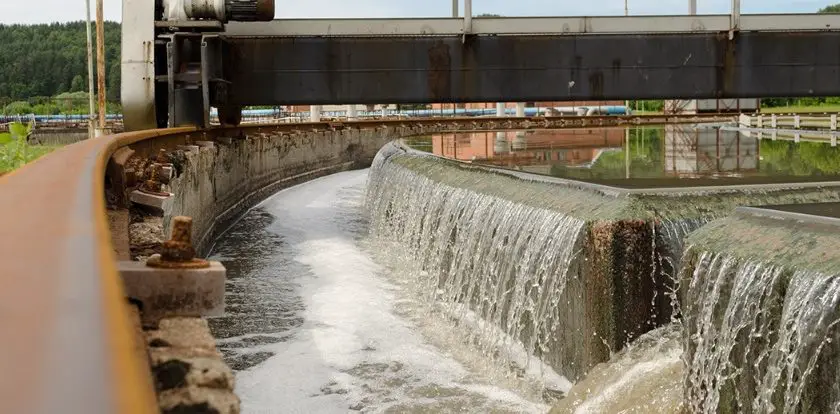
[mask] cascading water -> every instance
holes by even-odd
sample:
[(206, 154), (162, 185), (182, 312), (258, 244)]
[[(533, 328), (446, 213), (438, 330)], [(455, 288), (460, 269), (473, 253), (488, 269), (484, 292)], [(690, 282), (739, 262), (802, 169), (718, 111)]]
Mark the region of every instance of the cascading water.
[(683, 306), (689, 316), (683, 343), (687, 350), (685, 383), (688, 409), (692, 412), (709, 413), (730, 410), (740, 412), (837, 412), (840, 407), (840, 388), (837, 383), (837, 351), (828, 344), (839, 339), (840, 305), (840, 274), (828, 274), (805, 270), (791, 270), (768, 262), (740, 258), (722, 253), (700, 252), (685, 296), (691, 298)]
[[(529, 355), (556, 354), (561, 344), (551, 338), (564, 318), (575, 317), (565, 313), (562, 301), (567, 280), (575, 276), (573, 264), (584, 222), (556, 211), (529, 206), (469, 190), (439, 183), (394, 163), (385, 162), (386, 155), (380, 152), (371, 169), (367, 200), (372, 232), (377, 239), (391, 242), (419, 266), (413, 276), (431, 311), (438, 311), (466, 326), (473, 325), (465, 333), (467, 342), (477, 345), (485, 355), (504, 359), (513, 354), (505, 351), (521, 347)], [(509, 364), (524, 364), (509, 359)], [(526, 370), (530, 359), (524, 360)]]

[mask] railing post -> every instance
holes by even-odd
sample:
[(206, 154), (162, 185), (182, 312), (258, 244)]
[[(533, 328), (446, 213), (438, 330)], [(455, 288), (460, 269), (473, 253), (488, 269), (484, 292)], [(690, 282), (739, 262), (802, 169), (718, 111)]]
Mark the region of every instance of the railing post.
[(794, 129), (798, 129), (800, 128), (801, 120), (800, 116), (801, 115), (798, 114), (794, 115)]
[(830, 129), (833, 131), (837, 129), (837, 114), (832, 114), (830, 117)]
[(763, 115), (759, 114), (757, 117), (757, 127), (759, 128), (763, 128)]
[(775, 114), (772, 114), (771, 117), (771, 128), (777, 128), (777, 118)]
[(831, 145), (832, 147), (836, 147), (837, 145), (837, 135), (832, 135), (831, 138)]

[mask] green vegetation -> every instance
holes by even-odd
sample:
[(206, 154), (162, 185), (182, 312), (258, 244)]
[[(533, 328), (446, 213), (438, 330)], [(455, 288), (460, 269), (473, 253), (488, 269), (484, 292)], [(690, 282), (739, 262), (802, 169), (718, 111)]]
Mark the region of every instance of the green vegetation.
[(827, 13), (825, 14), (832, 13), (840, 13), (840, 4), (833, 4), (835, 5), (830, 5), (823, 8), (818, 11), (818, 13)]
[(33, 124), (11, 123), (8, 132), (0, 133), (0, 174), (16, 169), (52, 151), (56, 147), (48, 146), (29, 145), (27, 141), (32, 132)]
[(761, 168), (763, 172), (773, 175), (802, 176), (828, 176), (840, 174), (840, 149), (818, 142), (802, 142), (762, 140), (760, 144)]
[[(86, 92), (88, 88), (87, 70), (86, 29), (83, 22), (32, 25), (0, 25), (0, 113), (13, 114), (27, 114), (86, 113), (88, 105)], [(119, 23), (105, 22), (107, 100), (118, 103), (120, 94), (120, 51), (121, 31)]]

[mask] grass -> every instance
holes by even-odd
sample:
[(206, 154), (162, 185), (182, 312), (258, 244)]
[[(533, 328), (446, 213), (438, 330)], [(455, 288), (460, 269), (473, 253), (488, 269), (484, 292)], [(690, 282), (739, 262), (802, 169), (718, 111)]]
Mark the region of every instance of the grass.
[(802, 105), (804, 106), (791, 106), (767, 108), (762, 108), (760, 113), (824, 113), (822, 112), (831, 113), (840, 113), (840, 105), (826, 105), (808, 106)]
[[(28, 163), (49, 153), (60, 147), (57, 145), (31, 145), (27, 147), (25, 162)], [(0, 145), (0, 175), (4, 174), (16, 168), (17, 166), (11, 159), (8, 152), (13, 150), (13, 146), (9, 145)]]

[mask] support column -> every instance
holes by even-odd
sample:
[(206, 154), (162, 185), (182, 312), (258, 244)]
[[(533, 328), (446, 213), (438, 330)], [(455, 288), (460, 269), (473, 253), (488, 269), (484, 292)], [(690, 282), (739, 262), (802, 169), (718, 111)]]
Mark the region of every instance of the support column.
[(320, 122), (321, 120), (321, 111), (322, 107), (319, 105), (311, 105), (310, 108), (310, 121), (313, 122)]
[(525, 103), (517, 103), (516, 106), (516, 116), (519, 117), (524, 117), (525, 115)]
[(347, 119), (350, 120), (357, 120), (358, 116), (358, 110), (356, 104), (351, 104), (353, 105), (347, 105)]
[(504, 117), (505, 115), (505, 103), (496, 103), (496, 116), (499, 117)]
[(496, 138), (494, 144), (494, 154), (504, 154), (510, 152), (510, 146), (506, 138), (506, 133), (501, 131), (496, 132)]

